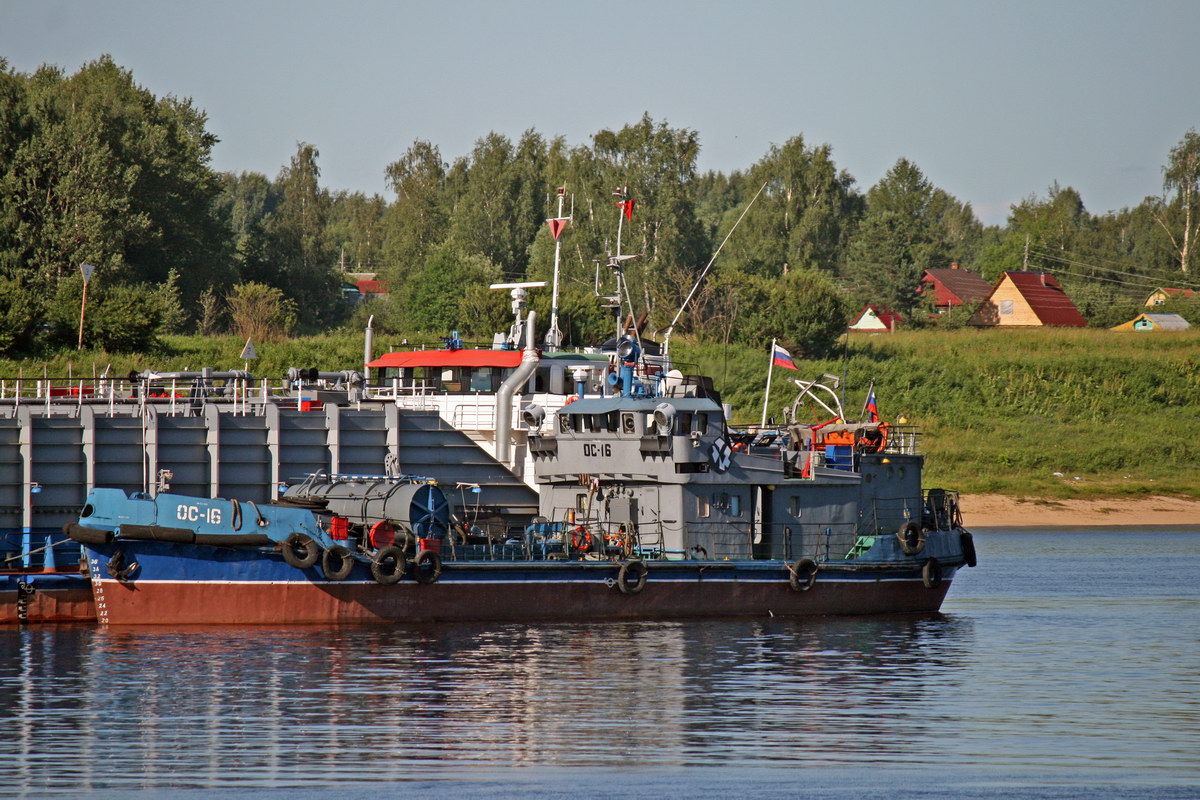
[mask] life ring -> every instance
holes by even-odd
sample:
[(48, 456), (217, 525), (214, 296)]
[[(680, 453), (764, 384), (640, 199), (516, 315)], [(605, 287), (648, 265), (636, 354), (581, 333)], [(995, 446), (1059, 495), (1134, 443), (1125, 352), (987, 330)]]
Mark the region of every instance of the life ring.
[(941, 566), (937, 559), (932, 557), (925, 560), (922, 569), (922, 580), (925, 587), (930, 589), (934, 589), (940, 586), (942, 582), (942, 571)]
[(907, 522), (902, 525), (897, 533), (897, 538), (905, 555), (917, 555), (924, 549), (926, 541), (926, 535), (919, 524), (912, 522)]
[(642, 560), (632, 560), (623, 563), (619, 571), (616, 583), (621, 592), (628, 595), (633, 595), (641, 592), (647, 582), (648, 568)]
[(419, 583), (427, 585), (436, 583), (440, 577), (442, 570), (442, 561), (440, 555), (432, 550), (424, 550), (417, 555), (413, 563), (413, 575)]
[(708, 560), (708, 552), (702, 545), (696, 545), (689, 549), (688, 553), (690, 560)]
[(572, 531), (571, 540), (572, 549), (582, 553), (590, 552), (592, 548), (592, 534), (584, 526), (578, 526)]
[(341, 545), (335, 545), (325, 550), (322, 556), (322, 570), (326, 578), (331, 581), (342, 581), (349, 577), (355, 561), (350, 550)]
[(391, 585), (400, 581), (404, 576), (407, 569), (407, 562), (403, 550), (394, 546), (387, 546), (378, 551), (371, 563), (371, 569), (372, 575), (377, 582), (383, 585)]
[(966, 530), (962, 530), (960, 534), (960, 547), (966, 566), (974, 568), (977, 564), (977, 557), (972, 534)]
[(126, 564), (124, 552), (120, 550), (116, 550), (111, 557), (106, 566), (109, 575), (122, 583), (128, 583), (140, 568), (137, 562)]
[(811, 589), (815, 583), (819, 568), (815, 561), (809, 558), (802, 558), (787, 567), (789, 574), (789, 583), (792, 589), (796, 591), (805, 592)]
[(380, 520), (371, 527), (369, 533), (369, 541), (372, 548), (378, 550), (395, 544), (396, 529), (388, 520)]
[(306, 569), (314, 565), (320, 556), (319, 547), (313, 539), (304, 533), (294, 532), (288, 536), (283, 544), (282, 551), (283, 558), (288, 564), (297, 569)]
[(572, 394), (566, 398), (563, 404), (564, 407), (580, 399), (580, 397), (576, 394)]

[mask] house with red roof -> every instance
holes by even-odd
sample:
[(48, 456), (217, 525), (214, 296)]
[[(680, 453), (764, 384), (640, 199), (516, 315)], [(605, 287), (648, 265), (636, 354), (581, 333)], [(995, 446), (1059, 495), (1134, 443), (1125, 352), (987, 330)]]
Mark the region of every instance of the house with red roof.
[(991, 294), (992, 286), (978, 274), (969, 270), (960, 269), (955, 261), (949, 269), (927, 269), (921, 279), (921, 294), (927, 294), (932, 290), (934, 297), (934, 302), (937, 313), (942, 314), (954, 309), (966, 306), (971, 307)]
[(972, 325), (982, 327), (1036, 327), (1041, 326), (1086, 327), (1088, 323), (1052, 275), (1046, 272), (1006, 271), (968, 322)]
[(902, 319), (899, 314), (889, 309), (868, 305), (860, 313), (849, 325), (850, 331), (861, 331), (874, 333), (887, 332), (893, 332)]
[(1151, 307), (1164, 304), (1169, 300), (1180, 299), (1191, 299), (1197, 297), (1197, 291), (1190, 289), (1182, 288), (1159, 287), (1150, 295), (1145, 304), (1147, 307)]
[(379, 280), (358, 280), (355, 284), (361, 294), (365, 297), (371, 295), (383, 295), (388, 294), (389, 290), (387, 281)]

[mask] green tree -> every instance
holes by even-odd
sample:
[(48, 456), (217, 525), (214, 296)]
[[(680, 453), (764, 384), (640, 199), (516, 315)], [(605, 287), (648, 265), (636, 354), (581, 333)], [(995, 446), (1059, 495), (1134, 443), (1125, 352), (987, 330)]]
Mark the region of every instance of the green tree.
[(262, 343), (280, 341), (289, 334), (297, 319), (296, 304), (278, 288), (258, 283), (249, 282), (235, 285), (227, 299), (233, 333), (239, 337)]
[[(862, 211), (862, 200), (853, 190), (854, 180), (844, 171), (839, 171), (833, 161), (831, 146), (808, 147), (800, 134), (779, 146), (772, 146), (766, 155), (751, 168), (745, 180), (744, 200), (749, 201), (760, 187), (766, 186), (724, 253), (729, 264), (748, 274), (780, 275), (786, 263), (790, 269), (821, 269), (833, 272), (841, 262), (844, 247)], [(742, 212), (741, 206), (726, 210), (718, 238), (724, 238)]]
[(930, 183), (916, 165), (903, 158), (868, 192), (866, 213), (849, 247), (845, 273), (854, 283), (857, 295), (865, 302), (882, 304), (903, 314), (912, 312), (922, 302), (918, 290), (925, 269), (948, 267), (955, 247), (963, 247), (972, 233), (970, 209)]
[(521, 280), (527, 271), (529, 247), (543, 222), (545, 142), (531, 129), (525, 133), (516, 148), (506, 137), (494, 132), (476, 142), (465, 175), (465, 182), (455, 201), (455, 209), (450, 235), (464, 251), (479, 254), (500, 267), (503, 275), (512, 280)]
[[(477, 329), (472, 320), (463, 317), (464, 301), (472, 287), (485, 287), (499, 278), (499, 269), (480, 255), (464, 253), (455, 243), (447, 242), (432, 252), (423, 268), (412, 277), (401, 296), (403, 312), (401, 327), (408, 330), (419, 330), (429, 332), (446, 332), (455, 329), (477, 335), (486, 333)], [(472, 302), (478, 302), (478, 295), (472, 294)]]
[(385, 215), (384, 258), (388, 266), (386, 276), (398, 289), (416, 271), (422, 268), (429, 253), (446, 239), (449, 228), (449, 209), (445, 197), (446, 166), (437, 147), (426, 141), (416, 140), (400, 160), (389, 165), (386, 170), (388, 185), (398, 196)]
[[(280, 201), (280, 193), (266, 176), (260, 173), (244, 172), (239, 175), (228, 173), (221, 175), (222, 191), (216, 201), (217, 214), (231, 235), (238, 275), (243, 282), (259, 282), (280, 286), (284, 281), (281, 270), (283, 266), (268, 260), (268, 239), (265, 226), (268, 218), (273, 214)], [(225, 287), (218, 287), (223, 292)]]
[(19, 273), (9, 277), (0, 272), (0, 352), (12, 354), (31, 351), (34, 346), (34, 339), (44, 315), (45, 300), (43, 292), (25, 282), (29, 276)]
[(1196, 208), (1200, 200), (1200, 136), (1194, 129), (1190, 129), (1183, 138), (1170, 152), (1168, 163), (1164, 168), (1164, 192), (1175, 193), (1174, 205), (1178, 208), (1182, 218), (1177, 226), (1168, 225), (1163, 215), (1159, 215), (1160, 223), (1169, 236), (1178, 256), (1179, 270), (1184, 273), (1190, 273), (1193, 252), (1197, 236), (1200, 231), (1200, 208)]
[[(160, 345), (160, 336), (176, 325), (182, 316), (179, 300), (179, 286), (173, 274), (162, 284), (137, 284), (117, 283), (98, 271), (89, 283), (87, 307), (83, 322), (83, 345), (115, 352), (144, 352)], [(45, 319), (49, 326), (47, 337), (51, 344), (66, 348), (74, 347), (78, 339), (83, 286), (82, 275), (75, 275), (58, 282), (55, 293), (46, 306)]]
[(20, 75), (3, 66), (0, 87), (0, 269), (17, 283), (47, 298), (57, 295), (60, 282), (76, 276), (80, 263), (94, 264), (110, 290), (118, 284), (165, 283), (173, 270), (179, 275), (175, 284), (186, 301), (195, 298), (206, 284), (229, 274), (232, 266), (226, 231), (212, 209), (220, 184), (208, 163), (216, 138), (205, 130), (206, 117), (186, 100), (156, 97), (133, 82), (132, 75), (104, 56), (68, 78), (58, 68), (44, 67), (31, 75)]
[(301, 324), (307, 330), (318, 330), (337, 321), (344, 310), (340, 289), (341, 281), (334, 268), (335, 260), (326, 241), (326, 223), (329, 207), (328, 193), (319, 187), (318, 151), (312, 145), (300, 143), (290, 165), (282, 170), (276, 182), (280, 200), (276, 210), (264, 220), (267, 262), (276, 266), (280, 277), (279, 288), (298, 305)]
[(336, 253), (339, 266), (343, 271), (376, 272), (381, 269), (382, 255), (383, 219), (386, 209), (386, 201), (377, 194), (369, 197), (361, 193), (339, 192), (332, 196), (325, 232), (328, 252)]

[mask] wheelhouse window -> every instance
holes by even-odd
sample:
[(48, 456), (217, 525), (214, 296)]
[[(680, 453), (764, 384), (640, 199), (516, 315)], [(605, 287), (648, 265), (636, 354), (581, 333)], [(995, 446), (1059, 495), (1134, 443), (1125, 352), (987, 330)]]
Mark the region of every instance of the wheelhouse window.
[(711, 506), (708, 496), (701, 495), (697, 497), (697, 513), (700, 518), (707, 518), (711, 516)]
[(475, 392), (492, 392), (498, 390), (495, 379), (495, 370), (491, 367), (478, 367), (471, 370), (469, 381), (469, 390)]
[(679, 412), (676, 416), (676, 435), (690, 435), (692, 428), (692, 414), (689, 412)]

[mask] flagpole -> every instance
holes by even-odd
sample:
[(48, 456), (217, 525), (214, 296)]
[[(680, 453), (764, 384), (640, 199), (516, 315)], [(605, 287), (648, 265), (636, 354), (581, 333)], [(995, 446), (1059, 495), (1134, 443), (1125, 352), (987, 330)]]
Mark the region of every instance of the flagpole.
[(769, 398), (771, 382), (773, 371), (775, 348), (777, 340), (773, 337), (770, 350), (768, 373), (764, 395), (764, 402), (760, 427), (765, 427), (767, 422), (767, 415)]
[(869, 387), (868, 392), (864, 400), (864, 403), (862, 411), (860, 414), (860, 419), (863, 419), (865, 417), (869, 400), (873, 391), (874, 381), (875, 380), (871, 379)]

